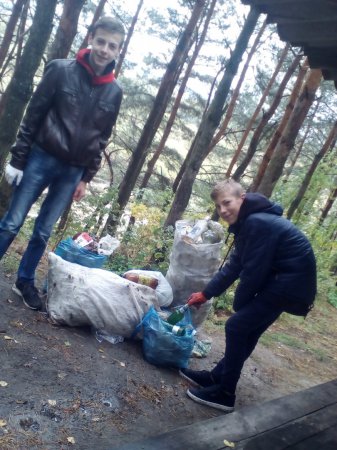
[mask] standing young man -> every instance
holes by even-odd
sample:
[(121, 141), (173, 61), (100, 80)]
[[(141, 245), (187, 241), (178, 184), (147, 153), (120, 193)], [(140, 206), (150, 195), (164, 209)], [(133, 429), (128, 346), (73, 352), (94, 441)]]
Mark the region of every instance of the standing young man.
[(90, 31), (89, 44), (92, 48), (79, 51), (75, 60), (53, 60), (47, 64), (43, 77), (32, 97), (20, 127), (16, 141), (11, 150), (12, 157), (5, 170), (5, 177), (14, 189), (9, 209), (0, 223), (0, 259), (4, 254), (19, 231), (31, 207), (48, 186), (48, 192), (35, 221), (33, 233), (21, 261), (13, 290), (22, 296), (25, 305), (32, 309), (39, 310), (43, 306), (34, 282), (35, 271), (44, 252), (53, 227), (72, 198), (78, 202), (85, 195), (86, 187), (99, 169), (103, 151), (106, 146), (117, 118), (122, 98), (122, 91), (114, 79), (113, 70), (125, 36), (124, 26), (117, 20), (110, 17), (103, 17), (96, 22)]
[(246, 194), (239, 183), (229, 180), (217, 184), (210, 195), (215, 203), (219, 216), (229, 224), (229, 232), (234, 233), (234, 249), (231, 253), (229, 260), (207, 285), (203, 292), (193, 293), (188, 300), (188, 304), (198, 306), (214, 296), (220, 296), (236, 279), (240, 280), (235, 293), (233, 308), (235, 312), (227, 321), (225, 326), (226, 344), (224, 358), (210, 371), (196, 371), (183, 368), (179, 373), (197, 387), (187, 390), (187, 395), (194, 401), (228, 412), (234, 409), (236, 388), (244, 363), (253, 351), (260, 337), (275, 320), (284, 312), (302, 316), (306, 316), (313, 304), (316, 293), (316, 266), (314, 253), (308, 240), (291, 222), (282, 217), (283, 209), (278, 205), (271, 202), (261, 194), (255, 193)]

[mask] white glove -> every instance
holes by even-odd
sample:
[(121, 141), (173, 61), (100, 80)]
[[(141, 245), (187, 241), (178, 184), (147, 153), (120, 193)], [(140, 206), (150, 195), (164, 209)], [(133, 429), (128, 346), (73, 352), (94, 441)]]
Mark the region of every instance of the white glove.
[(5, 170), (5, 177), (7, 181), (10, 185), (16, 184), (17, 187), (20, 183), (23, 175), (23, 171), (15, 168), (9, 164), (7, 164)]

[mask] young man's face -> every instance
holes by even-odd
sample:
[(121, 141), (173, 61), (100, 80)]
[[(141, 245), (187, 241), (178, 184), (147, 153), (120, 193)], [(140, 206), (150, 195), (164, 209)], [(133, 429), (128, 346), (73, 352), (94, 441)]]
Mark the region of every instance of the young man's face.
[(94, 36), (90, 35), (88, 41), (91, 46), (91, 50), (89, 60), (91, 66), (97, 75), (101, 75), (104, 71), (108, 64), (109, 64), (118, 57), (123, 38), (120, 34), (116, 33), (112, 33), (105, 30), (101, 28), (98, 28), (95, 33)]
[(237, 221), (240, 209), (244, 199), (245, 194), (235, 195), (229, 191), (219, 193), (215, 201), (215, 205), (218, 213), (220, 217), (230, 225), (234, 224)]

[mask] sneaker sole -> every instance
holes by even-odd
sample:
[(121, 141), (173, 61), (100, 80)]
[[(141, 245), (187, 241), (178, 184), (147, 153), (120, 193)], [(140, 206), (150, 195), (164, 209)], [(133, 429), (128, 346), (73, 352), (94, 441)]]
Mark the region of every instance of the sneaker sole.
[(191, 378), (190, 378), (186, 375), (180, 370), (179, 371), (179, 375), (183, 378), (190, 382), (193, 386), (198, 387), (204, 387), (202, 386), (196, 382)]
[(15, 284), (12, 287), (12, 291), (14, 292), (22, 298), (23, 302), (27, 308), (28, 307), (30, 309), (34, 310), (38, 310), (41, 308), (35, 307), (30, 306), (32, 305), (27, 304), (23, 296), (21, 291), (17, 288)]
[(225, 412), (229, 413), (234, 411), (234, 407), (230, 407), (212, 402), (211, 402), (201, 399), (193, 394), (188, 390), (187, 389), (187, 394), (191, 399), (200, 404), (208, 406)]

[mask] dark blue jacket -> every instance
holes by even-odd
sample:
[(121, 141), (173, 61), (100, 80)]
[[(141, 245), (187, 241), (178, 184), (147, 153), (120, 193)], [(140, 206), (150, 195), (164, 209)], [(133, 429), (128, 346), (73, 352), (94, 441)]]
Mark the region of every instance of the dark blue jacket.
[(247, 193), (241, 206), (237, 222), (229, 227), (229, 232), (234, 233), (234, 248), (230, 255), (229, 259), (222, 269), (216, 274), (203, 291), (204, 295), (209, 299), (214, 296), (218, 296), (226, 290), (235, 280), (240, 279), (235, 294), (233, 306), (235, 312), (248, 303), (257, 294), (263, 291), (272, 293), (271, 300), (283, 306), (285, 311), (296, 314), (305, 315), (312, 304), (316, 294), (316, 266), (315, 257), (311, 246), (305, 235), (288, 220), (282, 217), (283, 209), (278, 205), (269, 201), (266, 197), (257, 193)]

